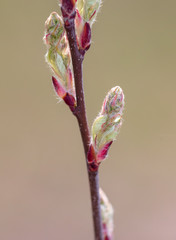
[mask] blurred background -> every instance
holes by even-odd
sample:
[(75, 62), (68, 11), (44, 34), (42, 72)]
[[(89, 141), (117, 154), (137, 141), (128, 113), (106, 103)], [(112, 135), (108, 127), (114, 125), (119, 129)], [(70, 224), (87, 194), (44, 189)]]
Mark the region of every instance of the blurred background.
[[(104, 0), (97, 21), (93, 26), (92, 45), (85, 58), (84, 65), (84, 82), (87, 110), (90, 126), (99, 111), (107, 91), (117, 84), (123, 88), (126, 98), (126, 105), (124, 113), (124, 122), (117, 140), (111, 147), (108, 160), (101, 165), (100, 172), (100, 183), (113, 205), (115, 212), (115, 239), (124, 240), (176, 240), (176, 232), (176, 113), (175, 109), (176, 97), (176, 0)], [(93, 240), (93, 233), (90, 200), (86, 168), (83, 150), (77, 123), (67, 107), (62, 103), (58, 104), (51, 83), (51, 74), (44, 59), (46, 49), (42, 41), (44, 29), (44, 22), (52, 11), (60, 12), (56, 0), (44, 1), (0, 1), (0, 25), (1, 29), (0, 62), (0, 169), (0, 240), (58, 240), (62, 239)]]

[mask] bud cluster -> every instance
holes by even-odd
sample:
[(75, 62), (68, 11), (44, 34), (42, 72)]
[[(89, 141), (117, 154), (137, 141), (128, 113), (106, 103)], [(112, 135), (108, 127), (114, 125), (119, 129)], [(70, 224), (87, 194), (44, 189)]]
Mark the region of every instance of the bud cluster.
[(64, 20), (65, 25), (68, 26), (72, 21), (70, 20), (75, 19), (75, 26), (77, 41), (78, 46), (79, 50), (84, 52), (88, 50), (90, 46), (91, 42), (91, 27), (96, 18), (97, 13), (100, 7), (102, 1), (100, 0), (60, 0), (61, 6), (62, 15)]
[(68, 104), (73, 112), (76, 106), (76, 101), (74, 81), (72, 65), (71, 55), (68, 41), (65, 29), (65, 26), (70, 24), (70, 20), (74, 21), (78, 48), (83, 54), (89, 49), (91, 42), (91, 27), (95, 19), (97, 13), (101, 4), (101, 0), (60, 0), (61, 9), (62, 13), (62, 19), (56, 12), (52, 12), (48, 18), (45, 23), (45, 30), (44, 41), (47, 47), (47, 52), (45, 58), (55, 76), (52, 78), (54, 87), (59, 98), (64, 100), (66, 104)]
[(47, 52), (45, 56), (45, 58), (47, 62), (52, 70), (55, 76), (52, 80), (53, 80), (53, 84), (55, 88), (57, 95), (62, 99), (70, 106), (66, 101), (65, 99), (68, 99), (68, 96), (71, 100), (71, 105), (74, 106), (76, 105), (75, 96), (75, 88), (74, 86), (73, 75), (71, 57), (69, 46), (62, 18), (55, 12), (53, 12), (46, 21), (45, 24), (45, 30), (44, 41), (47, 47)]
[(95, 171), (97, 170), (99, 165), (107, 156), (108, 151), (112, 143), (116, 138), (119, 131), (120, 127), (122, 124), (122, 114), (124, 106), (124, 95), (122, 89), (118, 86), (116, 86), (109, 91), (103, 103), (103, 105), (101, 111), (98, 116), (93, 123), (92, 128), (92, 132), (91, 145), (89, 149), (88, 156), (88, 162), (90, 166), (90, 169)]
[(113, 208), (106, 195), (100, 187), (99, 191), (100, 195), (100, 203), (102, 219), (103, 229), (104, 240), (110, 240), (112, 239), (113, 231), (113, 212), (114, 214)]

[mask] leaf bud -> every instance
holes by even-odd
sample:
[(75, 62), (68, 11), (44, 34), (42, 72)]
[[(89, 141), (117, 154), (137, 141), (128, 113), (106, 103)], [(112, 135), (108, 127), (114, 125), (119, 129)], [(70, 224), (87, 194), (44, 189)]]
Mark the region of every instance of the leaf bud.
[(122, 89), (119, 87), (115, 87), (110, 90), (105, 98), (101, 111), (97, 118), (94, 121), (92, 126), (91, 137), (91, 143), (94, 147), (96, 155), (96, 162), (99, 163), (105, 159), (107, 157), (108, 151), (112, 143), (116, 138), (120, 128), (122, 124), (122, 113), (124, 106), (124, 97)]
[(113, 215), (114, 213), (113, 208), (106, 195), (100, 187), (99, 194), (100, 192), (100, 204), (102, 219), (103, 227), (103, 231), (104, 239), (107, 240), (112, 240), (113, 234), (113, 227), (114, 229), (113, 220)]
[(52, 78), (55, 89), (58, 96), (65, 101), (67, 105), (69, 105), (72, 109), (75, 104), (75, 98), (76, 100), (75, 94), (74, 79), (73, 74), (71, 57), (68, 40), (66, 34), (64, 27), (62, 18), (55, 12), (53, 12), (46, 21), (45, 24), (45, 32), (44, 41), (47, 47), (47, 52), (45, 56), (45, 58), (48, 64), (53, 72), (55, 76), (55, 77)]

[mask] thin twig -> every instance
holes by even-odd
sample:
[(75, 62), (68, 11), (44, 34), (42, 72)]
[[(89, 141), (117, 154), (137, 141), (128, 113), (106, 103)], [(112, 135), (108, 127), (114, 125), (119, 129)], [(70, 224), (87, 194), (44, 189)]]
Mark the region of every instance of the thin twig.
[[(68, 24), (65, 23), (65, 29), (67, 33), (67, 36), (69, 43), (71, 53), (74, 76), (76, 92), (77, 106), (74, 113), (78, 121), (79, 126), (83, 144), (84, 145), (84, 149), (86, 160), (86, 164), (87, 162), (87, 154), (89, 149), (90, 139), (90, 135), (86, 114), (86, 110), (85, 105), (83, 85), (82, 70), (82, 64), (84, 57), (84, 52), (80, 52), (77, 46), (76, 36), (75, 32), (75, 28), (74, 19), (70, 19)], [(99, 184), (99, 178), (98, 171), (94, 172), (89, 171), (88, 165), (87, 163), (87, 168), (89, 181), (91, 198), (92, 208), (92, 213), (93, 217), (94, 227), (95, 240), (103, 240), (103, 236), (102, 223), (100, 207)]]

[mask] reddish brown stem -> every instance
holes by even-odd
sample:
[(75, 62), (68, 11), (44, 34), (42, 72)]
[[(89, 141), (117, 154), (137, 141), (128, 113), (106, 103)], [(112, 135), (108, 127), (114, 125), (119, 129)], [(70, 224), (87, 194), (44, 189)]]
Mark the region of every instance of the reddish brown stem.
[[(84, 51), (82, 52), (78, 50), (75, 29), (74, 18), (66, 21), (65, 23), (65, 27), (67, 34), (67, 36), (69, 43), (71, 53), (73, 68), (75, 83), (77, 103), (76, 111), (75, 109), (74, 114), (77, 118), (84, 148), (85, 155), (86, 159), (86, 164), (87, 162), (87, 153), (89, 149), (90, 139), (90, 135), (86, 114), (86, 110), (85, 105), (83, 85), (82, 70), (82, 64), (84, 57)], [(87, 163), (87, 168), (89, 181), (91, 198), (92, 208), (92, 213), (93, 217), (94, 227), (95, 240), (103, 240), (103, 236), (102, 223), (100, 207), (99, 184), (99, 178), (98, 171), (94, 172), (89, 171), (88, 165)]]

